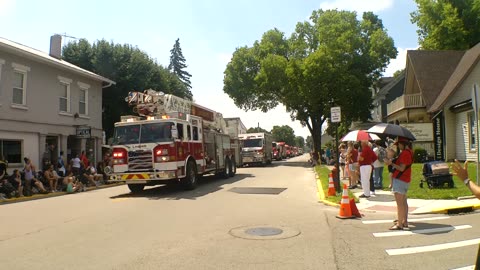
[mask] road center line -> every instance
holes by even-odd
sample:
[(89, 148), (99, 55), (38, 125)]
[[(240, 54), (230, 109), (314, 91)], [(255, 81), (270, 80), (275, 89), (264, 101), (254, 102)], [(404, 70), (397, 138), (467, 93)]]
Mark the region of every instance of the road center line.
[(453, 242), (442, 244), (415, 247), (395, 249), (388, 249), (386, 250), (387, 254), (391, 256), (398, 255), (403, 255), (419, 253), (424, 252), (436, 251), (454, 248), (463, 247), (471, 245), (476, 245), (480, 243), (480, 238), (475, 238), (477, 239), (465, 240), (466, 241)]
[(408, 231), (394, 231), (377, 233), (373, 233), (374, 237), (382, 237), (401, 236), (408, 235), (421, 234), (436, 233), (447, 232), (456, 230), (469, 229), (473, 227), (469, 225), (460, 225), (458, 226), (453, 226), (436, 228), (424, 229)]
[[(407, 220), (410, 222), (421, 221), (440, 220), (447, 219), (451, 218), (447, 216), (444, 216), (440, 217), (423, 218), (409, 219)], [(374, 224), (389, 223), (393, 223), (393, 220), (391, 219), (387, 220), (370, 220), (362, 221), (363, 224)]]

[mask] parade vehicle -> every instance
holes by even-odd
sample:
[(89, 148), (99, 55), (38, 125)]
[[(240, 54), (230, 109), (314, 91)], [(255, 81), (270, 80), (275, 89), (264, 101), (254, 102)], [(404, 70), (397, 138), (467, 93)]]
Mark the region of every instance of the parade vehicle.
[(194, 189), (200, 176), (207, 174), (216, 174), (227, 178), (235, 175), (237, 166), (235, 156), (240, 150), (238, 141), (227, 134), (222, 114), (194, 103), (192, 101), (149, 89), (142, 92), (131, 91), (125, 100), (137, 115), (122, 116), (120, 122), (115, 123), (114, 135), (112, 149), (112, 165), (113, 169), (110, 175), (110, 182), (126, 182), (129, 188), (133, 193), (142, 191), (147, 186), (169, 183), (179, 183), (186, 189)]
[(272, 144), (273, 138), (271, 134), (265, 133), (250, 133), (246, 134), (239, 134), (239, 138), (243, 145), (242, 152), (242, 160), (244, 165), (253, 164), (259, 164), (263, 165), (271, 164), (272, 160)]

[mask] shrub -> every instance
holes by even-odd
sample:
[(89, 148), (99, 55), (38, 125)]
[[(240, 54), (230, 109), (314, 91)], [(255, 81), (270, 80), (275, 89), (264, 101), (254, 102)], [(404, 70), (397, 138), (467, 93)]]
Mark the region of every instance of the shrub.
[(419, 148), (414, 148), (414, 163), (421, 163), (425, 162), (426, 159), (428, 154), (426, 150), (418, 147)]

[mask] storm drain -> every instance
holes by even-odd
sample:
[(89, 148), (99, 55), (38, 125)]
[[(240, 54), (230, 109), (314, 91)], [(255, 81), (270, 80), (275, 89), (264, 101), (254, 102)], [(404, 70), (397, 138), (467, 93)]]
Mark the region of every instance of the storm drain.
[(239, 194), (262, 194), (273, 195), (277, 195), (286, 190), (288, 188), (279, 188), (261, 187), (235, 187), (228, 190)]
[(233, 236), (244, 239), (257, 240), (274, 240), (285, 239), (297, 236), (301, 233), (299, 230), (292, 228), (280, 226), (248, 226), (244, 227), (240, 227), (232, 229), (229, 233)]

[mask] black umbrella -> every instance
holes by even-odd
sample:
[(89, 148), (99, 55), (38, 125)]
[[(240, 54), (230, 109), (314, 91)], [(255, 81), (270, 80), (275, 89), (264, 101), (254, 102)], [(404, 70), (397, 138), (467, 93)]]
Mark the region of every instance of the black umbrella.
[(381, 123), (374, 126), (367, 130), (367, 132), (377, 134), (382, 134), (392, 136), (397, 136), (406, 138), (413, 141), (416, 140), (415, 136), (407, 129), (399, 125), (385, 123)]

